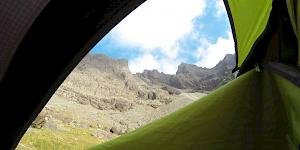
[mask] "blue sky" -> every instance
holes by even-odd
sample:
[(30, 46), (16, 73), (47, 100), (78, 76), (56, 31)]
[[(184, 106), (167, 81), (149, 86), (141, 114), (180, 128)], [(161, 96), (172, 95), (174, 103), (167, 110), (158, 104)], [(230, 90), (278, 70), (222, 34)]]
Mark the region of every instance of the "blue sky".
[(176, 74), (177, 66), (182, 62), (188, 63), (210, 68), (214, 66), (228, 53), (234, 54), (234, 44), (228, 19), (224, 5), (222, 0), (148, 0), (124, 19), (113, 29), (92, 49), (91, 53), (102, 53), (116, 59), (127, 59), (129, 62), (129, 68), (132, 73), (141, 72), (145, 69), (155, 69), (168, 74)]

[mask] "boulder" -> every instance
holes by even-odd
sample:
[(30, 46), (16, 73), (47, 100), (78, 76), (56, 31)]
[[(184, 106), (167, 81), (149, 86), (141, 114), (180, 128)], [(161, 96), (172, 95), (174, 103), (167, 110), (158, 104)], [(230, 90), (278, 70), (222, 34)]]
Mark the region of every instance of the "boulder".
[(114, 134), (121, 135), (127, 133), (127, 127), (123, 126), (113, 126), (110, 130), (110, 132)]
[(140, 90), (139, 89), (137, 93), (138, 97), (139, 98), (144, 99), (146, 95), (144, 91)]
[(153, 91), (149, 91), (151, 92), (148, 92), (148, 99), (153, 100), (155, 100), (157, 98), (157, 94)]
[(43, 111), (36, 117), (36, 119), (32, 122), (31, 126), (34, 128), (41, 129), (44, 125), (46, 123), (47, 117), (47, 113)]
[(107, 107), (105, 103), (106, 99), (102, 98), (97, 99), (99, 98), (94, 98), (90, 100), (90, 105), (97, 109), (102, 110), (108, 109), (107, 108)]
[(139, 88), (138, 87), (136, 83), (133, 79), (127, 79), (129, 80), (125, 81), (125, 87), (130, 90), (135, 91)]
[(113, 138), (112, 134), (103, 130), (97, 129), (97, 130), (91, 133), (91, 137), (92, 136), (102, 139), (108, 139), (108, 140)]
[(166, 90), (170, 95), (177, 95), (181, 94), (181, 91), (175, 88), (169, 86), (165, 86), (160, 89)]
[(152, 101), (147, 105), (149, 106), (156, 109), (157, 108), (160, 106), (162, 105), (160, 104), (163, 104), (158, 101)]
[(114, 104), (115, 109), (120, 110), (118, 111), (122, 112), (126, 111), (132, 108), (133, 104), (123, 98), (117, 98), (115, 102), (115, 106)]

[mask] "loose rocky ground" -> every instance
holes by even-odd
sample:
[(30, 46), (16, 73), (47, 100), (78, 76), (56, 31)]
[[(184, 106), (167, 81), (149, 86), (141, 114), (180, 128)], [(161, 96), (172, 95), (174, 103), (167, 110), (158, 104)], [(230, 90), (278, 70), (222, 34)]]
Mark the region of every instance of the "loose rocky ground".
[(155, 108), (143, 103), (137, 104), (131, 109), (124, 112), (113, 110), (100, 110), (90, 105), (83, 105), (73, 101), (68, 100), (63, 97), (55, 95), (52, 98), (39, 116), (40, 120), (38, 119), (33, 123), (37, 125), (30, 127), (25, 135), (22, 139), (17, 149), (73, 149), (83, 149), (107, 141), (138, 128), (172, 112), (192, 102), (205, 95), (201, 93), (183, 93), (173, 98), (177, 98), (169, 103)]

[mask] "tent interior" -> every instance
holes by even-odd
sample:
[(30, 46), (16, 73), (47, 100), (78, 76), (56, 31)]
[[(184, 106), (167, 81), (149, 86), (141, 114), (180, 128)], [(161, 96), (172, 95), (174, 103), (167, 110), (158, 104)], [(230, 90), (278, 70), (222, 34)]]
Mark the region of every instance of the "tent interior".
[[(295, 0), (224, 0), (234, 37), (236, 53), (236, 68), (232, 71), (238, 71), (238, 77), (234, 80), (203, 98), (167, 116), (141, 128), (113, 140), (91, 148), (110, 150), (120, 149), (124, 150), (155, 149), (190, 149), (298, 149), (300, 141), (300, 50), (299, 46), (300, 38), (300, 3)], [(51, 0), (19, 0), (15, 1), (3, 0), (0, 4), (0, 64), (0, 99), (2, 103), (2, 120), (1, 149), (14, 149), (31, 123), (42, 109), (59, 86), (79, 62), (99, 40), (105, 36), (112, 28), (137, 7), (142, 4), (145, 0), (114, 0), (110, 1), (100, 0), (85, 1)]]

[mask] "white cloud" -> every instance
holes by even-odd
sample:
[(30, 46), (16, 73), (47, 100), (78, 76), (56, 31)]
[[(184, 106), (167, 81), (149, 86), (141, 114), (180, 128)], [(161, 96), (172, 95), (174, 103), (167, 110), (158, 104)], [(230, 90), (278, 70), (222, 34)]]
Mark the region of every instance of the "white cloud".
[(129, 68), (132, 73), (143, 72), (146, 68), (147, 70), (151, 70), (155, 69), (158, 70), (167, 74), (175, 74), (177, 70), (178, 64), (179, 66), (180, 60), (178, 59), (174, 60), (166, 57), (162, 58), (155, 58), (152, 54), (148, 53), (145, 53), (143, 56), (135, 58), (136, 59), (129, 60)]
[(148, 0), (134, 11), (119, 24), (114, 28), (113, 33), (114, 37), (117, 37), (122, 44), (136, 46), (140, 47), (144, 50), (149, 52), (158, 49), (167, 57), (174, 59), (177, 55), (179, 50), (178, 45), (175, 43), (193, 30), (193, 20), (198, 16), (203, 15), (206, 4), (205, 1), (207, 0)]
[(201, 39), (201, 47), (198, 48), (196, 55), (199, 58), (200, 62), (199, 60), (196, 64), (199, 66), (211, 68), (215, 66), (218, 62), (224, 58), (226, 54), (234, 54), (235, 52), (234, 45), (234, 41), (231, 32), (228, 32), (228, 38), (219, 37), (216, 43), (211, 43), (206, 39)]
[(216, 10), (216, 15), (217, 17), (221, 17), (221, 16), (226, 14), (226, 10), (223, 0), (217, 0), (216, 3), (216, 5), (215, 5), (217, 12)]
[(153, 69), (159, 69), (160, 67), (159, 63), (158, 62), (152, 55), (148, 53), (149, 54), (144, 54), (144, 55), (131, 60), (129, 60), (129, 68), (132, 73), (143, 72), (144, 69), (152, 70)]
[[(134, 11), (114, 28), (111, 33), (113, 38), (120, 44), (123, 46), (129, 46), (138, 47), (143, 50), (141, 55), (134, 59), (129, 60), (129, 68), (132, 73), (142, 72), (146, 69), (150, 70), (155, 69), (168, 74), (175, 74), (178, 66), (182, 61), (183, 56), (178, 56), (179, 51), (181, 51), (178, 41), (184, 38), (188, 35), (193, 36), (193, 38), (197, 39), (201, 36), (199, 31), (195, 31), (194, 18), (203, 16), (208, 0), (148, 0)], [(211, 43), (205, 39), (201, 39), (197, 54), (199, 59), (197, 65), (208, 67), (212, 67), (224, 57), (228, 53), (234, 53), (233, 42), (231, 34), (228, 39), (222, 38), (218, 38), (217, 43)], [(219, 17), (226, 13), (226, 11), (222, 0), (215, 1), (216, 16)], [(197, 25), (202, 29), (206, 26), (205, 22)], [(159, 58), (153, 55), (156, 51), (160, 54)]]
[(183, 61), (179, 61), (181, 60), (179, 59), (174, 60), (172, 59), (165, 58), (163, 59), (158, 60), (161, 65), (161, 69), (159, 69), (163, 72), (167, 74), (176, 74), (176, 72), (178, 68), (178, 65)]

